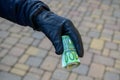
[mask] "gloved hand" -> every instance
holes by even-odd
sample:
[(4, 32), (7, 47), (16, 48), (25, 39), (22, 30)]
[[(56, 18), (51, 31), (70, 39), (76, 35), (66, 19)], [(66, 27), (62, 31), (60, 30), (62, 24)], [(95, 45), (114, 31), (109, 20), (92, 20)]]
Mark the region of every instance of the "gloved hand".
[(52, 42), (55, 48), (57, 54), (59, 55), (63, 53), (63, 50), (62, 37), (60, 36), (65, 35), (69, 35), (72, 40), (77, 51), (79, 57), (83, 57), (84, 52), (83, 47), (83, 46), (80, 34), (79, 33), (75, 27), (74, 27), (73, 23), (69, 20), (59, 16), (50, 11), (44, 10), (35, 17), (35, 21), (37, 25), (35, 26), (37, 26), (37, 30), (40, 31), (42, 31)]

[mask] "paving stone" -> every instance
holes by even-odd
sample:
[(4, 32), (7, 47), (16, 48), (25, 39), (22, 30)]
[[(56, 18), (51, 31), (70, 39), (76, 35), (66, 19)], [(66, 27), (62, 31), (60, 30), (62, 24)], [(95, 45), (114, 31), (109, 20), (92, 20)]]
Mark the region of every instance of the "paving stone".
[(97, 15), (94, 14), (93, 13), (91, 17), (95, 19), (99, 19), (100, 17), (100, 15), (95, 14)]
[(4, 42), (3, 41), (2, 37), (1, 39), (0, 37), (0, 43)]
[(0, 18), (0, 23), (1, 23), (5, 20), (3, 18)]
[(5, 38), (7, 39), (3, 42), (11, 45), (15, 45), (17, 43), (18, 39), (17, 38), (9, 37), (7, 38)]
[(12, 45), (5, 43), (1, 43), (0, 47), (2, 48), (9, 49), (13, 46), (14, 45)]
[(12, 27), (9, 29), (9, 32), (19, 33), (21, 31), (21, 27), (16, 25)]
[(11, 74), (7, 72), (0, 72), (0, 79), (3, 80), (21, 80), (21, 77), (20, 77), (16, 75)]
[(19, 38), (19, 39), (23, 36), (21, 35), (16, 33), (12, 33), (11, 32), (10, 37)]
[(105, 34), (113, 35), (113, 30), (103, 29), (102, 33)]
[[(102, 19), (103, 19), (107, 21), (111, 20), (111, 21), (115, 22), (116, 20), (116, 18), (108, 15), (102, 15)], [(111, 23), (110, 22), (110, 24), (111, 24)]]
[(119, 9), (119, 4), (112, 4), (111, 7), (115, 9)]
[(84, 45), (84, 49), (86, 52), (89, 48), (89, 45), (87, 44), (82, 44)]
[(25, 49), (29, 48), (28, 47), (28, 45), (20, 43), (17, 43), (16, 46), (17, 47)]
[(104, 80), (119, 80), (120, 79), (119, 74), (110, 72), (106, 72), (104, 78)]
[(107, 24), (107, 23), (103, 26), (107, 29), (118, 31), (120, 30), (119, 25), (113, 24)]
[(102, 1), (103, 4), (110, 5), (112, 1), (113, 0), (106, 0)]
[(27, 71), (29, 68), (30, 67), (24, 64), (15, 64), (15, 66), (14, 67), (22, 70)]
[(42, 61), (42, 59), (37, 57), (31, 57), (33, 56), (29, 57), (29, 58), (26, 63), (27, 65), (35, 67), (39, 67)]
[(28, 31), (32, 28), (28, 27), (23, 27), (22, 32), (30, 32)]
[(9, 54), (11, 54), (18, 57), (22, 55), (24, 53), (25, 49), (20, 48), (16, 47), (14, 47), (10, 50)]
[(11, 26), (7, 24), (1, 24), (0, 29), (1, 30), (6, 31), (4, 30), (8, 30)]
[(109, 49), (113, 49), (116, 50), (118, 46), (117, 45), (116, 43), (110, 42), (106, 42), (105, 45), (105, 47)]
[(113, 49), (110, 53), (110, 55), (111, 57), (116, 59), (120, 59), (120, 52), (118, 51), (113, 51)]
[(37, 47), (39, 44), (41, 40), (37, 39), (35, 39), (32, 44), (32, 46), (33, 46)]
[(46, 36), (41, 32), (37, 32), (37, 31), (33, 33), (32, 36), (33, 37), (40, 40), (41, 39), (42, 39)]
[(0, 52), (0, 58), (4, 57), (8, 52), (8, 49), (2, 49)]
[(76, 80), (77, 78), (77, 74), (75, 73), (71, 73), (68, 80)]
[(101, 50), (102, 50), (104, 45), (104, 41), (99, 39), (93, 39), (91, 44), (90, 47), (94, 49)]
[(93, 49), (89, 49), (89, 52), (96, 54), (101, 55), (101, 51)]
[(48, 54), (51, 56), (58, 58), (62, 57), (58, 55), (53, 51), (51, 50)]
[(120, 60), (116, 60), (116, 63), (120, 64)]
[(38, 48), (31, 46), (31, 48), (30, 46), (26, 52), (26, 54), (36, 56), (42, 58), (43, 58), (47, 55), (47, 51), (43, 49)]
[(110, 24), (115, 25), (116, 24), (116, 20), (106, 20), (106, 24)]
[(13, 68), (12, 70), (11, 68), (11, 73), (15, 74), (19, 76), (24, 76), (26, 73), (26, 71), (15, 68)]
[(52, 44), (48, 38), (44, 38), (41, 42), (39, 46), (39, 47), (47, 50), (51, 50), (50, 49), (52, 46)]
[(38, 54), (40, 50), (37, 48), (32, 46), (28, 48), (26, 52), (26, 54), (30, 55), (34, 55)]
[(41, 68), (46, 70), (51, 71), (55, 70), (56, 67), (58, 63), (59, 59), (58, 59), (55, 57), (49, 56), (45, 58), (45, 61), (44, 59), (42, 66), (41, 64)]
[(32, 67), (31, 68), (29, 71), (29, 72), (34, 74), (43, 75), (44, 71), (41, 69), (36, 68)]
[(91, 38), (86, 36), (82, 36), (83, 43), (90, 44), (91, 40)]
[(88, 22), (84, 21), (80, 24), (83, 26), (90, 28), (95, 28), (96, 26), (96, 24), (91, 22), (86, 21)]
[(52, 73), (50, 72), (45, 72), (41, 80), (50, 80), (50, 79), (52, 75)]
[(114, 4), (119, 3), (120, 3), (120, 1), (118, 0), (114, 0), (113, 2)]
[(73, 68), (73, 72), (75, 72), (82, 75), (86, 75), (89, 69), (90, 68), (86, 65), (82, 64), (80, 64), (80, 66), (74, 69)]
[(85, 21), (93, 21), (93, 18), (86, 16), (84, 18)]
[(52, 76), (53, 80), (67, 80), (68, 76), (69, 76), (69, 72), (61, 70), (62, 69), (59, 69), (55, 70)]
[(9, 34), (9, 32), (5, 31), (0, 31), (0, 38), (6, 38)]
[(19, 63), (25, 63), (29, 57), (30, 56), (25, 54), (24, 55), (23, 54), (19, 60)]
[(98, 24), (103, 24), (104, 22), (104, 20), (99, 18), (97, 18), (93, 21)]
[(100, 9), (95, 9), (92, 13), (91, 17), (94, 18), (100, 18), (100, 16), (102, 12), (102, 10)]
[(120, 44), (120, 36), (119, 32), (115, 32), (113, 40), (113, 42)]
[(120, 70), (116, 68), (110, 67), (106, 67), (106, 71), (116, 73), (120, 74)]
[(102, 24), (98, 24), (96, 28), (97, 30), (101, 32), (103, 29), (103, 25)]
[(89, 52), (84, 54), (84, 58), (82, 58), (80, 59), (81, 63), (88, 65), (92, 64), (91, 63), (93, 54)]
[(78, 29), (81, 35), (86, 35), (89, 30), (89, 28), (87, 28), (83, 26), (84, 27), (79, 27)]
[(102, 56), (109, 56), (110, 50), (106, 48), (104, 49), (102, 54), (104, 55)]
[(22, 39), (21, 37), (20, 43), (27, 44), (28, 45), (32, 44), (32, 43), (34, 39), (30, 37), (23, 37)]
[(77, 80), (93, 80), (93, 78), (86, 76), (79, 76)]
[(105, 67), (105, 66), (100, 64), (92, 63), (90, 67), (90, 69), (88, 75), (92, 77), (102, 79), (104, 73)]
[(118, 18), (120, 18), (120, 13), (119, 15), (120, 11), (120, 10), (115, 10), (113, 15)]
[(48, 52), (47, 50), (41, 49), (39, 47), (39, 54), (38, 52), (35, 56), (39, 57), (40, 58), (45, 58), (47, 56)]
[(7, 25), (10, 25), (11, 27), (15, 24), (14, 23), (8, 20), (5, 20), (3, 23)]
[(100, 39), (107, 41), (112, 41), (112, 35), (107, 34), (103, 34), (102, 32)]
[(94, 58), (94, 62), (102, 64), (108, 66), (113, 66), (114, 64), (114, 59), (113, 58), (105, 57), (99, 55), (95, 55)]
[[(26, 37), (32, 38), (31, 35), (33, 34), (30, 32), (23, 32), (19, 34)], [(23, 39), (23, 41), (24, 41), (24, 40)], [(21, 40), (21, 42), (22, 42), (22, 41)]]
[(100, 34), (100, 32), (96, 30), (94, 30), (92, 29), (88, 34), (88, 36), (95, 38), (98, 38)]
[(40, 80), (40, 76), (39, 75), (31, 74), (33, 73), (28, 73), (24, 78), (23, 80)]
[(15, 57), (11, 55), (6, 55), (1, 61), (1, 63), (11, 66), (13, 66), (16, 62), (18, 60), (17, 57)]
[[(103, 11), (103, 15), (110, 16), (112, 16), (113, 12), (113, 8), (108, 9), (110, 10), (105, 10)], [(111, 6), (112, 8), (112, 3)]]
[(108, 10), (109, 9), (109, 5), (102, 4), (100, 7), (102, 10)]
[(120, 69), (120, 60), (116, 60), (115, 67), (116, 69)]
[(3, 64), (0, 64), (0, 71), (9, 71), (11, 67), (7, 66)]

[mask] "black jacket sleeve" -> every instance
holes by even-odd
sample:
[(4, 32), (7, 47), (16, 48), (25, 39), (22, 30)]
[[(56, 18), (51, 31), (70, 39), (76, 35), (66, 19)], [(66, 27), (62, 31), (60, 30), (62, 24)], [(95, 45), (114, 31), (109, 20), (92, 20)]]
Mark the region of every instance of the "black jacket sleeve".
[(32, 18), (36, 13), (40, 11), (44, 8), (46, 10), (50, 10), (48, 6), (41, 1), (39, 0), (0, 0), (0, 17), (7, 19), (18, 24), (26, 26), (33, 26), (32, 19)]

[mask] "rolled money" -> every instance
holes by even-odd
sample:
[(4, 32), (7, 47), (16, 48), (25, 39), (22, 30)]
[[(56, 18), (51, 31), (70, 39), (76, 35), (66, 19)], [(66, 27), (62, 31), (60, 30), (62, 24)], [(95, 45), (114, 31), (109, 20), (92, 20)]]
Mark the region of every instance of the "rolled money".
[(72, 41), (69, 36), (65, 35), (61, 37), (63, 38), (62, 39), (64, 51), (62, 55), (62, 67), (67, 69), (70, 70), (79, 66), (80, 65), (80, 61), (78, 57), (77, 53)]

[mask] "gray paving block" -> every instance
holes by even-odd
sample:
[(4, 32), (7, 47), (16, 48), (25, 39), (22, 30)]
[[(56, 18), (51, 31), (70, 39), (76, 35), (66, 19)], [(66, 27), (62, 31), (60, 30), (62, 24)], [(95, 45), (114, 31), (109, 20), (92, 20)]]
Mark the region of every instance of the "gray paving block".
[(113, 15), (116, 17), (120, 18), (120, 10), (116, 10), (116, 12), (115, 10)]
[(40, 49), (40, 50), (38, 54), (36, 56), (40, 58), (45, 58), (46, 54), (47, 56), (48, 51), (43, 49), (38, 48)]
[(106, 72), (104, 76), (104, 80), (120, 80), (120, 78), (119, 74), (110, 72)]
[(13, 66), (16, 62), (18, 59), (18, 58), (11, 55), (8, 55), (4, 57), (1, 61), (1, 63), (11, 66)]
[(28, 65), (36, 67), (40, 66), (40, 65), (42, 61), (42, 59), (38, 57), (31, 57), (33, 56), (29, 57), (28, 61), (25, 63)]
[(1, 31), (0, 29), (0, 38), (6, 38), (9, 34), (9, 32), (5, 31)]
[(8, 30), (11, 26), (3, 23), (3, 24), (0, 25), (0, 30)]
[(95, 32), (95, 30), (91, 30), (88, 34), (88, 36), (95, 38), (98, 38), (100, 34), (101, 33), (96, 30)]
[(20, 77), (16, 75), (11, 74), (6, 72), (0, 72), (0, 80), (21, 80), (21, 77)]
[(37, 74), (28, 73), (24, 78), (23, 80), (40, 80), (40, 76), (36, 75)]
[(56, 69), (52, 76), (52, 79), (55, 80), (67, 80), (68, 76), (69, 76), (69, 72), (63, 70), (57, 69)]
[(9, 37), (5, 39), (4, 43), (10, 44), (11, 45), (15, 45), (17, 43), (18, 39), (19, 38)]
[(116, 50), (118, 46), (117, 45), (116, 43), (110, 42), (106, 42), (105, 45), (105, 47), (109, 49), (113, 49)]
[(37, 32), (37, 31), (33, 33), (32, 36), (33, 37), (40, 40), (41, 39), (42, 39), (46, 36), (41, 32)]
[(99, 56), (101, 55), (95, 55), (94, 58), (93, 62), (94, 60), (94, 62), (102, 64), (108, 66), (113, 66), (114, 64), (114, 59), (109, 57)]
[(22, 37), (20, 41), (20, 43), (27, 44), (28, 45), (32, 44), (32, 43), (34, 39), (31, 37)]
[(90, 68), (86, 65), (82, 64), (80, 64), (80, 66), (74, 69), (73, 68), (73, 72), (75, 72), (79, 74), (86, 75), (89, 69)]

